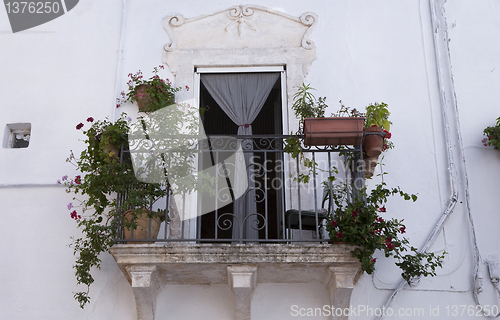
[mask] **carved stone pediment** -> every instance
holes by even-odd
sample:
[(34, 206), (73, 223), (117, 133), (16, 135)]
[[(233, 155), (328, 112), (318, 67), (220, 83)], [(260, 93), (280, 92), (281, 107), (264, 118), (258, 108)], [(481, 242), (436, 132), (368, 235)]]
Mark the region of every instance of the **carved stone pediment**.
[(170, 51), (188, 49), (221, 49), (254, 48), (282, 48), (301, 47), (307, 49), (314, 49), (314, 43), (308, 38), (318, 18), (315, 13), (307, 12), (298, 17), (293, 16), (267, 8), (251, 5), (242, 5), (233, 7), (211, 14), (187, 19), (179, 14), (167, 16), (163, 21), (164, 27), (172, 42), (165, 45), (165, 51)]

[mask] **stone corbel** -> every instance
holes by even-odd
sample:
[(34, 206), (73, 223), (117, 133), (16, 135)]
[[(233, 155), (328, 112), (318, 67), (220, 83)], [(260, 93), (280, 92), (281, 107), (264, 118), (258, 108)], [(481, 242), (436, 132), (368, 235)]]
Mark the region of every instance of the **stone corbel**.
[(131, 280), (131, 286), (132, 286), (136, 302), (137, 316), (138, 314), (137, 320), (154, 320), (158, 287), (158, 283), (156, 275), (156, 266), (136, 266), (132, 265), (125, 268)]
[(257, 281), (257, 266), (240, 265), (238, 266), (227, 266), (228, 281), (234, 296), (234, 320), (251, 320), (251, 302), (253, 294)]
[[(347, 320), (349, 315), (348, 310), (350, 306), (350, 301), (353, 288), (358, 279), (361, 274), (360, 266), (357, 262), (356, 264), (348, 264), (336, 266), (331, 266), (328, 268), (326, 277), (324, 283), (330, 295), (330, 305), (336, 308), (332, 310), (334, 314), (332, 315), (333, 319), (338, 319)], [(339, 313), (335, 314), (336, 310)]]

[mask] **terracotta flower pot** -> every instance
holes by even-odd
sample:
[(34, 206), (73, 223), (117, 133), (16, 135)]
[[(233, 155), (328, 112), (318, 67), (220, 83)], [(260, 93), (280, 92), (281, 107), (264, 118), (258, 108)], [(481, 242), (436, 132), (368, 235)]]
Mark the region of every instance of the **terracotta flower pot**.
[(151, 104), (152, 100), (152, 99), (146, 91), (150, 88), (151, 88), (151, 85), (146, 84), (142, 84), (136, 88), (135, 94), (136, 94), (137, 103), (139, 107), (139, 111), (146, 112), (144, 111), (149, 111), (149, 105)]
[(364, 172), (365, 178), (369, 178), (373, 176), (374, 172), (375, 169), (378, 163), (378, 156), (365, 156), (363, 160), (364, 162)]
[(383, 135), (377, 134), (365, 134), (363, 146), (363, 150), (369, 158), (370, 157), (379, 156), (383, 150), (384, 138), (384, 130), (381, 128), (375, 126), (364, 129), (365, 133), (380, 133)]
[(303, 143), (307, 146), (348, 145), (358, 145), (362, 143), (363, 135), (363, 129), (365, 118), (359, 117), (331, 117), (329, 118), (306, 118), (303, 125), (305, 138)]
[[(151, 218), (151, 232), (152, 233), (148, 234), (149, 228), (149, 223), (150, 219), (148, 216), (149, 210), (143, 208), (142, 211), (137, 213), (137, 217), (135, 221), (137, 224), (137, 228), (133, 230), (133, 236), (130, 228), (125, 228), (124, 233), (125, 239), (155, 239), (157, 238), (162, 220), (161, 217), (155, 217)], [(125, 221), (130, 221), (134, 218), (132, 214), (133, 210), (132, 209), (124, 212)], [(150, 242), (128, 242), (131, 243), (152, 243)]]

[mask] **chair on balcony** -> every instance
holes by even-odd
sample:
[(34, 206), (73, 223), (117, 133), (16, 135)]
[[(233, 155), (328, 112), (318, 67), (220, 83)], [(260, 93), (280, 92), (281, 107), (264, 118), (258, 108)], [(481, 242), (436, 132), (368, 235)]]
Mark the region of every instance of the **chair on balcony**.
[[(330, 209), (331, 202), (327, 188), (325, 188), (323, 194), (321, 209), (318, 209), (317, 216), (318, 218), (316, 223), (316, 212), (314, 209), (310, 210), (306, 210), (290, 209), (285, 212), (285, 227), (287, 231), (287, 238), (290, 239), (292, 238), (292, 229), (299, 229), (312, 231), (316, 231), (317, 226), (320, 234), (315, 236), (322, 239), (322, 234), (323, 222), (326, 220), (329, 213), (329, 209), (328, 210), (324, 207), (326, 200), (329, 200), (328, 207)], [(302, 228), (299, 227), (301, 223)]]

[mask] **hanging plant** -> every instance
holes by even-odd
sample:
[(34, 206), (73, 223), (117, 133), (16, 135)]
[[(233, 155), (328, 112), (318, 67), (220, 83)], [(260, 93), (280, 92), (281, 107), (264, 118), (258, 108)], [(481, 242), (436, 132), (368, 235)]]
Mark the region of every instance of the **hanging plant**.
[[(141, 70), (134, 74), (130, 73), (127, 76), (131, 79), (127, 82), (128, 88), (128, 93), (121, 92), (121, 100), (117, 98), (117, 107), (120, 107), (122, 103), (129, 102), (137, 102), (140, 111), (150, 113), (175, 103), (175, 93), (183, 89), (180, 87), (173, 87), (169, 79), (162, 79), (158, 74), (159, 70), (165, 67), (161, 65), (153, 68), (153, 76), (145, 81)], [(189, 90), (188, 85), (184, 89)]]
[(371, 274), (375, 269), (376, 258), (372, 257), (376, 250), (382, 250), (387, 258), (391, 256), (397, 259), (396, 265), (402, 270), (401, 276), (408, 282), (414, 277), (427, 276), (435, 276), (437, 268), (442, 266), (445, 252), (440, 255), (430, 252), (419, 252), (417, 248), (411, 246), (408, 239), (401, 235), (407, 232), (403, 220), (382, 218), (379, 213), (386, 213), (386, 204), (389, 196), (399, 195), (406, 200), (417, 201), (416, 195), (406, 193), (397, 188), (387, 188), (385, 183), (378, 184), (368, 195), (365, 190), (361, 190), (360, 195), (349, 202), (348, 194), (352, 194), (350, 187), (345, 184), (334, 185), (324, 182), (335, 205), (335, 209), (329, 219), (327, 226), (331, 239), (335, 242), (345, 242), (356, 247), (351, 253), (359, 259), (363, 271)]
[(497, 149), (500, 149), (500, 116), (496, 121), (496, 125), (494, 126), (488, 126), (488, 127), (484, 129), (483, 134), (487, 137), (482, 140), (484, 146), (494, 146), (496, 150)]

